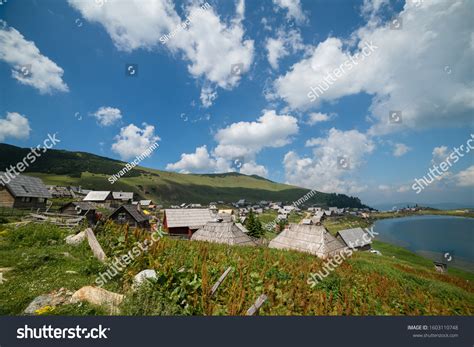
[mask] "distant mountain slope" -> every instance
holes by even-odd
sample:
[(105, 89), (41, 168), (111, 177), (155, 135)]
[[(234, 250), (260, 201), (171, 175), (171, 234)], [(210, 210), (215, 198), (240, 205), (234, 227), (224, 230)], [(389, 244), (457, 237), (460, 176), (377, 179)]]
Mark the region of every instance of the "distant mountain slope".
[[(209, 174), (182, 174), (139, 167), (131, 171), (113, 185), (107, 180), (108, 176), (115, 174), (123, 168), (125, 163), (120, 161), (83, 152), (73, 152), (62, 150), (49, 150), (25, 171), (32, 175), (42, 178), (46, 184), (67, 185), (79, 185), (86, 189), (135, 191), (140, 197), (151, 198), (161, 203), (168, 204), (173, 204), (185, 202), (192, 203), (207, 203), (220, 200), (227, 202), (232, 202), (241, 199), (252, 201), (268, 200), (289, 202), (296, 201), (306, 194), (309, 190), (294, 186), (277, 183), (258, 176), (249, 176), (237, 173)], [(330, 194), (318, 192), (307, 202), (321, 205), (343, 207), (365, 207), (358, 198), (339, 194)], [(31, 150), (5, 144), (0, 144), (0, 172), (22, 160)]]

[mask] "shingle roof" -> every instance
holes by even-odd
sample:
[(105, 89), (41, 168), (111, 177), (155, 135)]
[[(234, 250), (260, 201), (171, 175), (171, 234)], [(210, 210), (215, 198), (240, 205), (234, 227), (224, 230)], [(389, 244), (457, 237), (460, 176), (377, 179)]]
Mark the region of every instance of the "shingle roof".
[(255, 246), (255, 244), (249, 236), (245, 234), (242, 230), (243, 226), (239, 226), (232, 222), (208, 222), (205, 226), (197, 231), (192, 235), (191, 240), (196, 241), (203, 241), (219, 243), (231, 245), (238, 245)]
[(62, 210), (68, 206), (71, 205), (75, 206), (79, 206), (81, 209), (85, 211), (90, 210), (95, 210), (95, 206), (92, 204), (88, 202), (82, 201), (74, 201), (66, 204), (61, 207), (60, 210)]
[(269, 246), (271, 248), (284, 249), (292, 249), (313, 254), (321, 258), (325, 258), (329, 256), (333, 256), (340, 252), (344, 249), (344, 245), (333, 236), (322, 226), (297, 224), (290, 224), (289, 228), (281, 232), (277, 237), (270, 241)]
[(115, 214), (119, 212), (123, 209), (128, 212), (137, 223), (141, 223), (149, 220), (149, 217), (145, 215), (137, 209), (137, 207), (133, 205), (122, 205), (113, 212), (110, 216), (111, 219)]
[(212, 221), (215, 218), (209, 209), (165, 209), (165, 215), (168, 228), (181, 227), (188, 227), (191, 229), (198, 229), (204, 226), (208, 222)]
[(139, 203), (142, 206), (148, 206), (152, 204), (152, 200), (140, 200)]
[(363, 247), (363, 246), (371, 244), (371, 240), (370, 237), (364, 237), (366, 234), (362, 228), (358, 227), (359, 228), (348, 229), (342, 230), (337, 233), (336, 236), (339, 235), (342, 239), (345, 244), (350, 247)]
[(90, 191), (83, 200), (84, 201), (105, 201), (109, 196), (111, 192), (109, 191)]
[(133, 200), (133, 197), (134, 193), (132, 192), (112, 192), (113, 199), (118, 200)]
[[(34, 177), (23, 175), (19, 175), (10, 180), (11, 182), (4, 184), (14, 197), (25, 197), (48, 198), (52, 198), (51, 194), (47, 188), (44, 184), (41, 179)], [(4, 177), (4, 181), (7, 182), (9, 177), (4, 172), (0, 172), (0, 175)]]

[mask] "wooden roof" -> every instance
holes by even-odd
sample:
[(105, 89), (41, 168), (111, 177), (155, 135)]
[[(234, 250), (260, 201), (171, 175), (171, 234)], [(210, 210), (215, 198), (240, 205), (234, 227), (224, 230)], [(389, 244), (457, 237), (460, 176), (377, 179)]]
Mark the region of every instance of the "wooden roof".
[(165, 209), (166, 224), (168, 228), (183, 227), (187, 227), (191, 229), (198, 229), (204, 226), (208, 222), (212, 221), (215, 217), (209, 209)]
[(133, 200), (133, 197), (134, 193), (132, 192), (112, 192), (112, 195), (113, 199), (118, 200)]
[(335, 255), (343, 250), (345, 246), (333, 236), (322, 226), (314, 225), (290, 224), (289, 228), (281, 232), (277, 237), (270, 241), (269, 246), (271, 248), (284, 249), (291, 249), (312, 254), (322, 258), (324, 258)]
[[(11, 179), (10, 178), (10, 182), (5, 184), (6, 187), (14, 197), (24, 197), (47, 198), (52, 198), (52, 195), (44, 184), (41, 179), (34, 177), (23, 175), (18, 175)], [(1, 176), (5, 177), (4, 181), (7, 182), (9, 177), (4, 172), (0, 172)]]
[(242, 225), (238, 225), (232, 222), (208, 222), (205, 226), (197, 231), (192, 235), (191, 240), (196, 241), (203, 241), (226, 244), (231, 245), (237, 245), (254, 246), (256, 245), (252, 240), (243, 230), (245, 229)]
[(115, 215), (123, 211), (128, 212), (131, 216), (137, 223), (141, 223), (149, 220), (149, 217), (147, 216), (137, 209), (137, 207), (133, 205), (123, 205), (118, 208), (111, 214), (109, 218), (112, 219), (116, 216)]
[(83, 200), (84, 201), (90, 201), (97, 202), (106, 201), (110, 196), (111, 192), (109, 191), (90, 191)]
[(359, 228), (348, 229), (342, 230), (337, 233), (336, 236), (339, 235), (345, 244), (350, 247), (360, 247), (371, 244), (371, 240), (370, 237), (364, 237), (366, 234), (362, 228), (358, 227)]

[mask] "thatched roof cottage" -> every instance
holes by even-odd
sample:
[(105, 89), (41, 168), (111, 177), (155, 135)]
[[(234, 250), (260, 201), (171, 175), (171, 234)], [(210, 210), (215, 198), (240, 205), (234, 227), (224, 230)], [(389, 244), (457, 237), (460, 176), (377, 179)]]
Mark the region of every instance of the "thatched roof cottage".
[(277, 237), (270, 241), (269, 246), (271, 248), (296, 250), (297, 251), (309, 253), (324, 259), (328, 257), (331, 257), (343, 251), (345, 246), (333, 236), (322, 226), (314, 225), (290, 224), (288, 228), (281, 232)]
[(229, 245), (237, 245), (254, 246), (256, 245), (252, 240), (246, 233), (248, 232), (245, 227), (238, 223), (213, 221), (206, 224), (206, 225), (194, 233), (191, 238), (192, 241), (203, 241), (226, 244)]

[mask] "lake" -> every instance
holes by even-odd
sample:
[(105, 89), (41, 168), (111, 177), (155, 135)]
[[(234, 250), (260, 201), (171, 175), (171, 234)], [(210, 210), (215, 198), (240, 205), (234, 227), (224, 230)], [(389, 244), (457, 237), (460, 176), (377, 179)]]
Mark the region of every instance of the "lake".
[(443, 216), (435, 216), (427, 215), (379, 220), (374, 223), (374, 231), (380, 234), (376, 236), (377, 240), (401, 246), (427, 258), (447, 263), (449, 268), (450, 266), (460, 268), (474, 272), (474, 219), (470, 218)]

